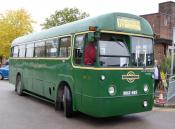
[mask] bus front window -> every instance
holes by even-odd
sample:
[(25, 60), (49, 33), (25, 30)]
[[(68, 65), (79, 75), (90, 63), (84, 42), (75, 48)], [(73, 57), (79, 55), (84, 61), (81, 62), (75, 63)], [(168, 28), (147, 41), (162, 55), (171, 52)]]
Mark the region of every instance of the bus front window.
[(141, 67), (152, 66), (153, 64), (153, 43), (152, 39), (139, 37), (132, 37), (131, 40), (131, 58), (132, 66)]
[(99, 41), (100, 53), (100, 65), (104, 67), (128, 67), (129, 61), (129, 57), (130, 55), (128, 49), (126, 45), (127, 44), (121, 41), (105, 40), (101, 40)]

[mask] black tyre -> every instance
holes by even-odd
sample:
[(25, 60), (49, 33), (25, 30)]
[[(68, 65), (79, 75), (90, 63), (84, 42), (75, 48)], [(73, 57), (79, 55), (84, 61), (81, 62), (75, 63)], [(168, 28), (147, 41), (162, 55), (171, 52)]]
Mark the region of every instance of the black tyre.
[[(57, 99), (55, 105), (55, 110), (63, 110), (63, 92), (60, 88), (58, 91)], [(63, 90), (64, 90), (64, 89), (63, 88)]]
[(16, 90), (17, 94), (21, 96), (23, 94), (22, 91), (22, 85), (21, 76), (19, 74), (16, 79), (15, 92)]
[(74, 116), (73, 115), (72, 100), (72, 96), (70, 90), (67, 86), (64, 87), (63, 100), (64, 114), (67, 118)]
[(0, 74), (0, 80), (3, 80), (3, 76), (4, 75)]

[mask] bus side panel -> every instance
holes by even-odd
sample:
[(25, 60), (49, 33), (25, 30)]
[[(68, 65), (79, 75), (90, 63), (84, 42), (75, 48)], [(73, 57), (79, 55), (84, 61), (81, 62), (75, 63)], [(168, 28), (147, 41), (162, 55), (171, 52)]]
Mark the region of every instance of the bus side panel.
[(34, 78), (33, 71), (33, 60), (24, 60), (26, 61), (24, 69), (23, 77), (25, 84), (24, 82), (24, 86), (25, 90), (32, 91), (33, 81), (33, 76)]
[(10, 82), (14, 84), (16, 84), (16, 80), (17, 74), (20, 74), (22, 78), (22, 82), (24, 82), (23, 77), (23, 72), (25, 61), (24, 61), (17, 59), (10, 59)]
[(9, 73), (9, 79), (10, 83), (15, 84), (16, 82), (16, 76), (17, 72), (15, 66), (15, 64), (16, 60), (14, 59), (10, 59), (9, 64), (10, 62)]
[(86, 76), (84, 76), (84, 75), (86, 71), (84, 70), (79, 69), (75, 68), (72, 70), (74, 70), (73, 73), (75, 84), (75, 92), (74, 90), (75, 96), (75, 101), (76, 99), (75, 104), (76, 108), (80, 111), (82, 110), (82, 90), (86, 83), (87, 83), (86, 80)]
[(43, 68), (41, 69), (42, 73), (39, 75), (41, 79), (42, 79), (44, 83), (42, 87), (43, 87), (43, 96), (51, 100), (54, 100), (55, 98), (56, 92), (55, 94), (56, 89), (55, 91), (57, 83), (56, 73), (60, 71), (57, 68), (58, 64), (59, 66), (59, 61), (57, 60), (44, 60), (40, 63), (43, 64)]
[(33, 69), (33, 78), (32, 76), (33, 83), (32, 92), (34, 92), (34, 93), (49, 99), (52, 100), (54, 100), (55, 96), (55, 88), (57, 80), (56, 79), (56, 73), (60, 71), (57, 69), (57, 65), (59, 64), (58, 60), (41, 59), (37, 59), (39, 60), (34, 60)]
[[(98, 86), (98, 76), (96, 76), (97, 71), (91, 70), (93, 71), (85, 69), (74, 68), (74, 72), (75, 88), (75, 94), (76, 102), (76, 106), (79, 111), (86, 112), (86, 109), (89, 110), (89, 107), (87, 106), (87, 102), (84, 98), (84, 96), (99, 96), (99, 92), (97, 91), (99, 91), (97, 84)], [(91, 73), (88, 72), (92, 71), (91, 72)], [(94, 85), (96, 86), (93, 86)]]

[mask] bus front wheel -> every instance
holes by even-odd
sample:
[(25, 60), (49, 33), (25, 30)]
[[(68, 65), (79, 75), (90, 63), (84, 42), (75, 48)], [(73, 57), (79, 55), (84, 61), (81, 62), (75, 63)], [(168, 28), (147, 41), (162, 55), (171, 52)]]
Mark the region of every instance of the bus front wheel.
[(72, 102), (72, 98), (70, 90), (67, 86), (64, 87), (63, 100), (64, 114), (67, 118), (74, 116), (73, 115)]
[(55, 105), (55, 110), (63, 110), (63, 96), (64, 90), (64, 86), (60, 86), (60, 88), (58, 90), (57, 97)]
[(22, 84), (21, 77), (22, 76), (18, 75), (16, 81), (16, 86), (15, 87), (17, 94), (21, 96), (22, 94)]

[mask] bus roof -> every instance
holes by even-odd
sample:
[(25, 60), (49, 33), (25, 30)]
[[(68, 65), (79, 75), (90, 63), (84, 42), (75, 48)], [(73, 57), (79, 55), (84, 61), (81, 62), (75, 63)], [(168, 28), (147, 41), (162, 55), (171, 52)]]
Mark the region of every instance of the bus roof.
[[(14, 46), (18, 44), (40, 40), (69, 34), (74, 33), (80, 32), (87, 31), (89, 30), (89, 26), (93, 26), (98, 28), (100, 30), (111, 31), (122, 32), (138, 34), (150, 36), (153, 36), (153, 32), (151, 27), (149, 23), (143, 18), (135, 15), (124, 13), (108, 13), (110, 14), (106, 14), (91, 18), (87, 18), (73, 22), (69, 23), (59, 26), (54, 27), (49, 29), (43, 30), (40, 32), (36, 32), (29, 34), (25, 36), (20, 37), (16, 39), (12, 42), (12, 46)], [(132, 25), (132, 29), (130, 28), (128, 29), (129, 25), (128, 27), (127, 23), (129, 20)], [(118, 22), (125, 22), (124, 23), (124, 25), (121, 25), (123, 24)], [(118, 20), (116, 20), (120, 18), (120, 21)], [(136, 29), (134, 28), (135, 26), (136, 28)], [(123, 21), (122, 19), (123, 17)], [(140, 29), (139, 27), (140, 25)]]

